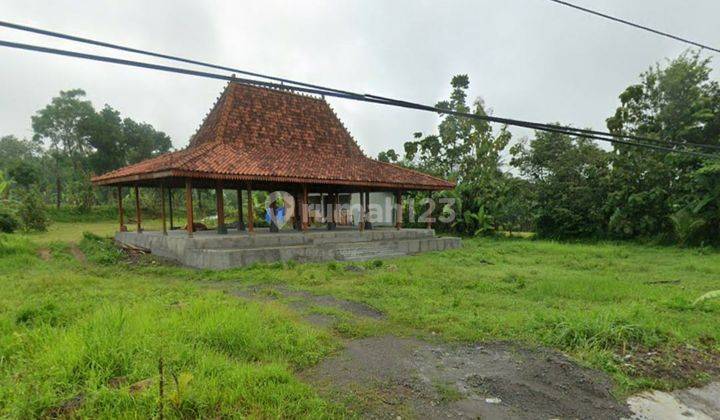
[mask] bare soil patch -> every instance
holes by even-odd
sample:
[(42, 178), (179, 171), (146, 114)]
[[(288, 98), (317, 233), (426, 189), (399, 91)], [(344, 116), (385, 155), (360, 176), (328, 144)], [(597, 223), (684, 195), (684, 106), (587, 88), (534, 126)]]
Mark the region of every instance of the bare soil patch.
[[(369, 318), (377, 320), (382, 320), (386, 318), (384, 313), (364, 303), (342, 299), (327, 295), (316, 295), (306, 291), (298, 290), (294, 290), (282, 285), (276, 285), (274, 286), (258, 286), (228, 290), (228, 292), (238, 296), (250, 299), (268, 299), (291, 298), (287, 303), (290, 307), (300, 310), (306, 310), (314, 306), (324, 307), (338, 309), (349, 313), (355, 316), (363, 318)], [(321, 326), (330, 325), (334, 322), (333, 318), (327, 315), (319, 314), (309, 314), (307, 317), (309, 322)]]
[(418, 418), (612, 418), (630, 417), (630, 412), (626, 404), (617, 401), (611, 393), (612, 383), (606, 374), (579, 366), (557, 352), (541, 348), (528, 348), (505, 342), (464, 345), (434, 344), (414, 339), (386, 336), (349, 341), (345, 350), (339, 354), (302, 373), (302, 378), (320, 388), (324, 394), (342, 401), (364, 416), (372, 418), (394, 418), (398, 416)]
[(83, 251), (74, 243), (70, 245), (69, 250), (71, 254), (77, 261), (81, 263), (85, 263), (87, 262), (87, 258)]
[(703, 372), (712, 377), (720, 377), (720, 354), (709, 346), (705, 349), (701, 349), (690, 346), (680, 346), (675, 348), (659, 349), (636, 348), (622, 357), (623, 367), (629, 375), (637, 377), (647, 377), (661, 379), (680, 387), (698, 383), (698, 372)]
[(48, 261), (52, 259), (52, 255), (50, 249), (46, 248), (41, 248), (37, 250), (38, 257), (42, 259), (44, 261)]

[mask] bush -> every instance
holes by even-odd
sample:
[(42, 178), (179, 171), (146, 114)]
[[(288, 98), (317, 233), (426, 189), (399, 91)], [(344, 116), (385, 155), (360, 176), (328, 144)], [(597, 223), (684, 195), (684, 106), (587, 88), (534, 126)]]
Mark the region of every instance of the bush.
[(13, 236), (0, 233), (0, 257), (11, 255), (24, 254), (33, 254), (33, 248), (31, 244), (26, 238), (19, 236)]
[(17, 219), (13, 214), (8, 211), (4, 209), (0, 209), (0, 232), (8, 233), (12, 233), (19, 228), (19, 223)]
[(49, 224), (49, 221), (45, 205), (41, 196), (37, 190), (33, 189), (24, 193), (22, 197), (18, 212), (22, 225), (23, 231), (38, 231), (42, 232), (46, 231)]
[(113, 239), (104, 238), (89, 232), (83, 232), (83, 238), (80, 242), (79, 246), (89, 261), (102, 265), (111, 265), (117, 263), (122, 257), (122, 253), (120, 249), (114, 245)]

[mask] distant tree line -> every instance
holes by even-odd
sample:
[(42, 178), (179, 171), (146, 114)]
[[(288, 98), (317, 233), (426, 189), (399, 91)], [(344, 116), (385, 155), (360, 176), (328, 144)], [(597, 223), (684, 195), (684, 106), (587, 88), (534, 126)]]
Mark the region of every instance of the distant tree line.
[(136, 122), (130, 118), (123, 118), (119, 112), (108, 105), (99, 110), (95, 109), (83, 90), (76, 89), (62, 92), (31, 117), (33, 136), (29, 139), (22, 139), (9, 135), (0, 138), (0, 168), (6, 179), (17, 188), (35, 188), (50, 202), (56, 206), (67, 205), (79, 207), (89, 207), (99, 202), (100, 198), (90, 184), (91, 175), (104, 173), (169, 151), (172, 146), (170, 138), (165, 133), (156, 130), (149, 124)]
[(22, 217), (23, 202), (37, 210), (49, 202), (56, 207), (69, 206), (82, 212), (108, 201), (108, 192), (93, 187), (89, 180), (93, 174), (101, 174), (169, 151), (172, 146), (170, 137), (146, 123), (139, 123), (130, 118), (121, 116), (120, 112), (107, 105), (97, 111), (83, 90), (76, 89), (62, 92), (31, 117), (33, 136), (27, 140), (10, 135), (0, 137), (0, 181), (3, 217), (9, 220), (9, 213), (16, 213)]
[[(458, 182), (457, 190), (434, 195), (451, 195), (457, 198), (462, 207), (454, 224), (437, 228), (470, 235), (495, 233), (499, 231), (531, 230), (541, 237), (559, 239), (643, 239), (684, 245), (699, 244), (720, 244), (720, 160), (675, 153), (665, 153), (619, 144), (603, 149), (592, 141), (564, 134), (536, 132), (533, 138), (513, 142), (506, 127), (494, 129), (484, 121), (464, 119), (449, 115), (443, 117), (436, 134), (415, 133), (412, 140), (405, 143), (403, 155), (391, 149), (380, 153), (378, 159), (426, 171)], [(717, 80), (711, 80), (709, 62), (691, 51), (663, 65), (655, 65), (641, 75), (639, 82), (628, 87), (620, 95), (620, 106), (607, 120), (607, 129), (613, 133), (634, 135), (678, 142), (720, 145), (720, 87)], [(468, 104), (467, 92), (469, 81), (466, 75), (457, 75), (452, 80), (452, 92), (449, 100), (438, 103), (437, 107), (484, 115), (487, 109), (480, 99)]]

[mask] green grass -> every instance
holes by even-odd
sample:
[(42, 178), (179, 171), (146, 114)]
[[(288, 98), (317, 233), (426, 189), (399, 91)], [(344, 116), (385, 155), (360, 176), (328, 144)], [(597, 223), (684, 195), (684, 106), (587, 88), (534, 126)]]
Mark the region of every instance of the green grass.
[[(0, 412), (3, 417), (28, 418), (61, 414), (85, 417), (129, 417), (148, 418), (158, 414), (159, 359), (164, 360), (166, 375), (165, 414), (175, 417), (249, 416), (254, 417), (315, 417), (332, 413), (334, 409), (294, 376), (294, 372), (315, 363), (334, 349), (337, 343), (331, 336), (298, 321), (297, 315), (278, 305), (262, 305), (204, 289), (180, 279), (161, 278), (121, 265), (80, 265), (59, 246), (53, 246), (53, 261), (44, 262), (38, 259), (30, 242), (22, 237), (3, 236), (0, 242), (0, 347)], [(150, 385), (140, 392), (130, 392), (132, 385), (149, 380)], [(176, 386), (172, 375), (183, 378), (188, 384)], [(83, 402), (73, 409), (75, 399)], [(88, 246), (92, 236), (80, 245)]]
[[(709, 378), (702, 370), (675, 379), (629, 368), (622, 357), (639, 349), (658, 351), (669, 364), (677, 351), (690, 345), (706, 355), (720, 350), (720, 299), (709, 299), (693, 304), (703, 294), (720, 288), (720, 253), (703, 249), (679, 249), (626, 244), (565, 244), (524, 239), (465, 239), (463, 249), (363, 264), (364, 271), (347, 271), (343, 263), (261, 265), (215, 273), (157, 264), (129, 265), (103, 239), (81, 233), (85, 230), (104, 236), (115, 230), (115, 221), (55, 225), (46, 234), (0, 236), (0, 416), (33, 417), (71, 410), (80, 417), (153, 417), (158, 411), (158, 361), (162, 358), (166, 366), (166, 416), (320, 417), (341, 415), (343, 409), (327, 402), (297, 378), (296, 372), (321, 360), (340, 346), (338, 337), (353, 338), (392, 331), (445, 341), (512, 340), (557, 348), (584, 364), (607, 371), (615, 378), (620, 394), (649, 387), (664, 388)], [(210, 285), (280, 284), (366, 303), (388, 314), (384, 324), (364, 323), (344, 311), (314, 307), (309, 312), (332, 316), (338, 321), (328, 330), (312, 327), (281, 300), (261, 303), (234, 297)], [(89, 260), (83, 265), (68, 252), (68, 241), (77, 242)], [(38, 247), (49, 248), (54, 258), (44, 262), (35, 254)], [(150, 379), (152, 383), (142, 392), (130, 393), (130, 385)], [(177, 387), (171, 374), (179, 378)]]

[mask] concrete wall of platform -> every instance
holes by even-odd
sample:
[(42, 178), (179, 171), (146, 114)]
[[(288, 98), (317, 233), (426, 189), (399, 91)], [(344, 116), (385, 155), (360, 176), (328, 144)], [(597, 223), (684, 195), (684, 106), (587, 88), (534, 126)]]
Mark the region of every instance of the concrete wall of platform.
[(114, 238), (120, 243), (147, 249), (153, 254), (177, 261), (184, 265), (197, 268), (218, 270), (260, 263), (295, 260), (301, 262), (336, 261), (361, 261), (373, 259), (396, 257), (434, 251), (441, 251), (461, 247), (460, 238), (446, 237), (436, 237), (433, 230), (423, 229), (378, 229), (360, 232), (355, 230), (272, 233), (261, 232), (253, 235), (242, 233), (220, 235), (210, 232), (199, 232), (191, 238), (184, 233), (175, 231), (166, 236), (156, 232), (118, 232)]

